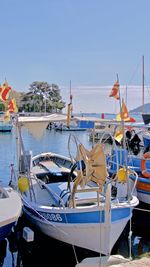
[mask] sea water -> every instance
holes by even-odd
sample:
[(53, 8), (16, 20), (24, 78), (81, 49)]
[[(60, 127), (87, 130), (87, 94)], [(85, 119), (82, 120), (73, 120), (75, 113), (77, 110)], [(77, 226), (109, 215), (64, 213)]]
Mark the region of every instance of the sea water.
[[(75, 266), (78, 259), (79, 263), (82, 259), (91, 256), (99, 256), (94, 253), (91, 254), (79, 249), (77, 250), (71, 246), (47, 237), (43, 235), (34, 229), (34, 242), (26, 242), (22, 237), (22, 233), (23, 227), (30, 226), (23, 216), (20, 218), (14, 233), (13, 231), (9, 238), (3, 241), (0, 245), (0, 266), (7, 267), (45, 267), (49, 266), (51, 267), (55, 266), (68, 267)], [(42, 138), (40, 139), (36, 139), (25, 129), (23, 129), (22, 133), (23, 141), (24, 139), (25, 150), (32, 150), (33, 155), (49, 151), (68, 156), (71, 154), (72, 157), (75, 157), (77, 150), (76, 141), (84, 144), (87, 149), (91, 149), (93, 144), (89, 142), (88, 135), (88, 131), (78, 132), (72, 132), (72, 136), (69, 144), (67, 143), (71, 132), (58, 132), (54, 130), (46, 130)], [(7, 186), (11, 178), (12, 166), (15, 170), (17, 160), (16, 155), (16, 141), (17, 143), (15, 127), (11, 133), (0, 133), (0, 150), (1, 154), (0, 161), (0, 183)], [(116, 253), (120, 252), (123, 256), (128, 256), (128, 237), (124, 232), (118, 249), (118, 245), (115, 246), (113, 252)]]

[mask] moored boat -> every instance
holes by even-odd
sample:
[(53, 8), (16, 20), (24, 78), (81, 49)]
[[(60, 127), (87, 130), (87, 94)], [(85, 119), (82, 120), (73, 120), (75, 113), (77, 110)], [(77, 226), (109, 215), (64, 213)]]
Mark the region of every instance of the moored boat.
[[(125, 149), (117, 149), (117, 150), (113, 152), (110, 158), (108, 158), (109, 171), (112, 175), (117, 174), (117, 172), (120, 168), (124, 169), (125, 172), (129, 172), (129, 178), (133, 181), (137, 180), (136, 184), (136, 188), (137, 194), (138, 199), (144, 203), (150, 204), (150, 160), (150, 156), (149, 152), (145, 153), (142, 155), (132, 155), (127, 153), (129, 152)], [(132, 171), (136, 172), (137, 173), (137, 177), (134, 176), (136, 175), (132, 175)]]
[(11, 132), (13, 127), (12, 123), (6, 123), (2, 121), (0, 121), (0, 132)]
[(0, 112), (0, 132), (11, 132), (13, 127), (13, 125), (12, 121), (5, 121), (4, 117), (5, 115), (5, 113), (4, 112)]
[(10, 187), (0, 187), (0, 241), (3, 240), (8, 237), (13, 227), (17, 222), (18, 219), (21, 214), (22, 208), (22, 203), (21, 198), (18, 193), (13, 189)]
[[(21, 173), (18, 182), (23, 201), (23, 210), (25, 215), (40, 231), (49, 236), (72, 245), (97, 252), (107, 255), (111, 252), (112, 248), (124, 229), (127, 223), (132, 216), (132, 210), (138, 203), (136, 196), (127, 196), (119, 197), (119, 195), (112, 195), (111, 185), (112, 181), (107, 177), (106, 160), (102, 146), (98, 144), (90, 151), (84, 148), (83, 144), (79, 144), (77, 149), (76, 162), (69, 161), (65, 159), (68, 167), (65, 173), (65, 178), (63, 181), (62, 169), (65, 166), (61, 163), (63, 157), (57, 155), (58, 162), (50, 157), (50, 154), (39, 155), (33, 159), (33, 165), (31, 169), (25, 168), (23, 173)], [(44, 169), (48, 176), (48, 179), (43, 181), (37, 178), (40, 167), (42, 174)], [(22, 154), (25, 149), (21, 147)], [(27, 164), (27, 159), (23, 162)], [(56, 176), (59, 177), (57, 181)]]

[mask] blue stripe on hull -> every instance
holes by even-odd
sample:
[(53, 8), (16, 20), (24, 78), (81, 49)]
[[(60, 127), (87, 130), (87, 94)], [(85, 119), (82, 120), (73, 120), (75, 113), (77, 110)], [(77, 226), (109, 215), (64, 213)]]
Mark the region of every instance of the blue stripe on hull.
[[(84, 213), (52, 213), (48, 212), (40, 211), (37, 212), (30, 208), (26, 206), (24, 206), (25, 210), (28, 210), (26, 211), (30, 212), (31, 216), (34, 216), (44, 221), (44, 219), (45, 219), (51, 222), (63, 223), (77, 224), (88, 223), (104, 223), (104, 211), (82, 212)], [(121, 220), (130, 216), (131, 214), (131, 209), (129, 208), (118, 208), (116, 209), (112, 209), (111, 216), (111, 222), (115, 222), (119, 220)]]
[(12, 228), (15, 224), (15, 222), (11, 223), (7, 225), (5, 225), (1, 227), (0, 228), (0, 241), (4, 239), (8, 236), (12, 229)]
[(145, 194), (150, 195), (150, 192), (148, 191), (137, 189), (137, 192)]
[[(150, 179), (142, 177), (138, 177), (138, 180), (137, 181), (144, 184), (150, 184)], [(130, 177), (134, 182), (136, 178), (135, 177), (135, 176), (130, 175)]]

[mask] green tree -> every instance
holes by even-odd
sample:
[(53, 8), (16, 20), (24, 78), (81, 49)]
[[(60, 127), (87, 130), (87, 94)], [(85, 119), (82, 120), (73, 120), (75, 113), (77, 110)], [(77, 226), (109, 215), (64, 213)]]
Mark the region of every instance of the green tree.
[(27, 111), (32, 112), (30, 111), (39, 112), (54, 112), (52, 111), (58, 112), (62, 110), (65, 106), (65, 104), (62, 100), (62, 98), (60, 94), (60, 90), (57, 84), (51, 84), (51, 85), (46, 82), (42, 82), (36, 81), (32, 83), (29, 88), (29, 92), (23, 96), (21, 103), (21, 109)]

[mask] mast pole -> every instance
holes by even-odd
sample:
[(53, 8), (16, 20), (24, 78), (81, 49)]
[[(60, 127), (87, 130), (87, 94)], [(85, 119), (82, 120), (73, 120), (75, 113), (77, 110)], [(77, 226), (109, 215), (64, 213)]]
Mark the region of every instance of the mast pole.
[(142, 56), (142, 113), (144, 113), (144, 56)]
[(127, 104), (127, 84), (126, 86), (125, 92), (126, 102), (126, 106)]
[(73, 96), (72, 98), (72, 92), (71, 79), (70, 82), (70, 103), (71, 111), (70, 109), (71, 115), (70, 115), (72, 119), (72, 110), (73, 112), (72, 100)]
[(69, 99), (70, 97), (67, 111), (67, 127), (71, 126), (70, 125), (70, 123), (72, 116), (72, 100), (71, 87), (71, 79), (70, 82), (70, 94)]
[(70, 104), (72, 104), (72, 100), (71, 87), (71, 79), (70, 81)]

